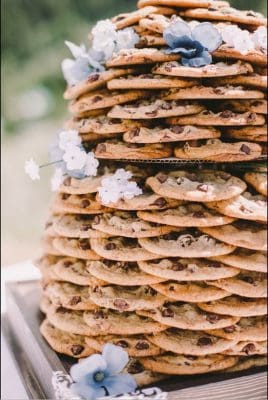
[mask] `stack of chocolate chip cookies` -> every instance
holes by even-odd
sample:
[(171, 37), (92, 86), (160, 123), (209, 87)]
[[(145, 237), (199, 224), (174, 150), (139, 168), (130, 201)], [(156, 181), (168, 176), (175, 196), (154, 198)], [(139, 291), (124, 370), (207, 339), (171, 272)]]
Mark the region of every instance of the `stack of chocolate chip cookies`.
[[(46, 316), (41, 326), (41, 333), (55, 351), (77, 358), (82, 358), (101, 351), (105, 343), (112, 343), (125, 348), (131, 359), (126, 371), (134, 375), (140, 385), (150, 384), (172, 375), (191, 375), (222, 370), (235, 371), (265, 364), (267, 351), (267, 326), (266, 322), (267, 272), (267, 177), (265, 168), (257, 168), (248, 163), (246, 172), (234, 162), (255, 160), (265, 156), (267, 137), (265, 116), (267, 112), (266, 89), (266, 57), (264, 51), (252, 49), (245, 55), (224, 44), (212, 53), (213, 63), (198, 68), (182, 65), (180, 55), (167, 52), (163, 32), (174, 21), (183, 20), (193, 27), (206, 20), (218, 27), (231, 24), (244, 27), (250, 33), (267, 23), (258, 13), (234, 10), (226, 1), (174, 0), (139, 0), (137, 11), (115, 17), (112, 21), (118, 29), (132, 27), (141, 38), (136, 48), (120, 51), (108, 61), (104, 72), (90, 74), (87, 80), (67, 88), (64, 97), (70, 101), (69, 107), (72, 117), (66, 124), (66, 128), (78, 131), (86, 148), (101, 161), (97, 176), (80, 179), (67, 177), (53, 199), (43, 241), (44, 254), (37, 264), (43, 276), (43, 297), (41, 307)], [(142, 191), (140, 195), (123, 197), (116, 201), (104, 202), (99, 192), (103, 179), (111, 177), (120, 167), (132, 173), (132, 179)], [(163, 163), (167, 158), (171, 164)]]

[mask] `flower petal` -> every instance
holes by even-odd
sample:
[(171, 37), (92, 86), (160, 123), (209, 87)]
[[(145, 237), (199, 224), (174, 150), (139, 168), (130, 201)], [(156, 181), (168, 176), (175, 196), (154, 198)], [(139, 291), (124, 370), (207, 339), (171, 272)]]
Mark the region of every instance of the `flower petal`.
[(205, 23), (201, 23), (194, 28), (192, 34), (193, 38), (197, 41), (201, 43), (207, 50), (211, 52), (217, 49), (222, 43), (222, 39), (221, 35), (217, 29), (210, 23), (208, 22), (203, 22)]
[(110, 396), (114, 396), (116, 395), (129, 393), (133, 392), (137, 388), (137, 384), (134, 378), (129, 374), (120, 374), (120, 375), (108, 377), (109, 378), (105, 379), (104, 384), (109, 393)]
[(107, 368), (107, 364), (105, 360), (102, 356), (98, 354), (95, 354), (91, 356), (76, 364), (72, 366), (70, 370), (70, 374), (73, 380), (75, 381), (79, 381), (83, 379), (86, 375), (91, 374), (99, 370), (103, 371)]
[(129, 354), (120, 347), (109, 343), (103, 347), (102, 355), (105, 360), (107, 363), (107, 369), (110, 375), (114, 375), (120, 373), (124, 368), (127, 364), (129, 359), (128, 355)]
[(68, 47), (74, 58), (84, 57), (86, 53), (86, 49), (84, 44), (78, 46), (73, 43), (69, 41), (65, 41), (65, 45)]
[(190, 67), (201, 67), (206, 65), (211, 64), (212, 60), (212, 55), (211, 57), (210, 53), (205, 50), (197, 57), (195, 57), (190, 59), (186, 58), (182, 58), (181, 61), (182, 65)]
[(75, 383), (71, 385), (71, 390), (73, 394), (80, 396), (85, 400), (96, 400), (97, 398), (105, 396), (105, 390), (102, 388), (93, 388), (85, 383), (84, 382), (82, 383)]
[(163, 36), (169, 47), (173, 48), (178, 47), (177, 42), (180, 37), (185, 36), (191, 38), (191, 30), (187, 23), (179, 20), (170, 24), (164, 31)]

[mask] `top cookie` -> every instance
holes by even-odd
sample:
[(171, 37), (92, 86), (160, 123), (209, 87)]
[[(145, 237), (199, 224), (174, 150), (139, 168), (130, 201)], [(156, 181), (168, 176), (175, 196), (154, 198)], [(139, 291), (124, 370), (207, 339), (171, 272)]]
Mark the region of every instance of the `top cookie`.
[(187, 18), (192, 18), (210, 20), (227, 21), (236, 23), (241, 24), (259, 26), (263, 25), (267, 26), (267, 21), (265, 17), (261, 14), (253, 11), (243, 11), (230, 7), (217, 7), (213, 1), (213, 5), (207, 9), (200, 8), (196, 8), (192, 10), (191, 9), (181, 12), (180, 15)]
[(227, 1), (199, 0), (139, 0), (138, 3), (138, 7), (140, 8), (148, 6), (166, 6), (184, 8), (194, 8), (198, 7), (203, 8), (207, 8), (213, 5), (214, 7), (214, 5), (218, 7), (229, 6), (229, 4)]

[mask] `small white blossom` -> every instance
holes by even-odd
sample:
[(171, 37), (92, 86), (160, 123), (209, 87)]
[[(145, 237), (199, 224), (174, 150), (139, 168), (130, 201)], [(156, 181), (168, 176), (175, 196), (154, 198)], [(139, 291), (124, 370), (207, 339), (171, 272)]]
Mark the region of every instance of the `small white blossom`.
[(51, 187), (52, 191), (57, 191), (62, 183), (64, 178), (64, 174), (62, 169), (60, 168), (56, 168), (54, 173), (51, 179)]
[(237, 51), (244, 55), (248, 54), (247, 53), (255, 48), (255, 45), (253, 41), (252, 36), (249, 31), (240, 29), (238, 26), (234, 25), (225, 25), (227, 26), (222, 26), (220, 29), (222, 36), (223, 40), (227, 45), (228, 46), (233, 48)]
[(252, 50), (254, 50), (255, 46), (253, 40), (252, 42), (251, 36), (249, 32), (245, 30), (241, 30), (239, 34), (235, 36), (234, 41), (234, 49), (238, 51), (242, 54), (245, 55)]
[(98, 190), (102, 203), (106, 205), (117, 202), (121, 199), (131, 199), (142, 194), (142, 190), (138, 187), (137, 183), (133, 181), (129, 181), (133, 175), (131, 173), (122, 169), (118, 169), (115, 174), (109, 176), (102, 179), (101, 186)]
[(87, 156), (86, 152), (82, 150), (77, 146), (69, 145), (66, 149), (64, 155), (63, 154), (63, 159), (66, 163), (66, 165), (67, 169), (71, 171), (74, 170), (79, 170), (83, 169), (86, 163)]
[(97, 174), (97, 170), (99, 165), (99, 161), (98, 160), (95, 156), (93, 152), (89, 152), (88, 154), (87, 152), (86, 162), (84, 168), (84, 172), (86, 176), (96, 176)]
[(252, 39), (255, 45), (255, 48), (262, 51), (266, 54), (267, 54), (267, 31), (266, 27), (262, 26), (260, 26), (252, 35)]
[(128, 49), (135, 48), (135, 46), (139, 41), (139, 37), (137, 33), (135, 32), (133, 28), (125, 28), (127, 29), (120, 30), (117, 32), (116, 51), (117, 52), (118, 52), (123, 49)]
[(32, 157), (31, 159), (26, 161), (25, 164), (24, 168), (25, 172), (33, 181), (38, 180), (40, 180), (39, 167), (35, 161), (34, 161)]
[(78, 131), (74, 130), (62, 130), (59, 134), (59, 147), (61, 150), (65, 150), (67, 149), (69, 145), (78, 146), (80, 146), (82, 142), (82, 140), (80, 136), (79, 135)]
[(105, 69), (101, 65), (98, 60), (94, 59), (94, 58), (90, 52), (87, 52), (84, 44), (78, 46), (71, 42), (66, 41), (65, 43), (71, 52), (75, 59), (64, 59), (62, 62), (62, 69), (63, 75), (69, 86), (72, 86), (85, 79), (92, 73), (96, 71), (102, 71)]
[(105, 62), (111, 58), (114, 53), (118, 53), (120, 50), (134, 48), (139, 41), (139, 37), (136, 33), (133, 28), (128, 28), (121, 30), (116, 31), (116, 26), (109, 20), (104, 20), (98, 22), (92, 31), (93, 41), (92, 50), (96, 52), (101, 52), (103, 57), (103, 62)]

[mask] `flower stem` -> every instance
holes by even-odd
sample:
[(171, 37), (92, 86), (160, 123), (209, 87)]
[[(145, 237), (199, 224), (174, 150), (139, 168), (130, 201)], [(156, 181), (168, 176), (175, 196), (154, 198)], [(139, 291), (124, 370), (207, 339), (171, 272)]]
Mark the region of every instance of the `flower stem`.
[(39, 166), (39, 168), (43, 168), (49, 166), (62, 162), (64, 160), (57, 160), (59, 161), (55, 161), (44, 164)]

